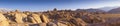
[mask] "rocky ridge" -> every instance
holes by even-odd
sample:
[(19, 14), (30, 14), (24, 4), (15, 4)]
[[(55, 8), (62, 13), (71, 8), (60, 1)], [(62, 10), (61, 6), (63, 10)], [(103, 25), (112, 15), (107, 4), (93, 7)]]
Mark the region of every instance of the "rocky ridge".
[[(95, 12), (89, 12), (82, 10), (84, 11), (78, 11), (78, 12), (70, 10), (57, 10), (56, 8), (52, 11), (38, 12), (31, 12), (27, 11), (25, 12), (21, 12), (18, 10), (13, 11), (5, 13), (2, 13), (1, 11), (0, 16), (1, 16), (0, 19), (0, 26), (93, 26), (100, 25), (107, 26), (102, 23), (104, 23), (108, 25), (112, 25), (115, 26), (113, 25), (117, 23), (112, 24), (114, 23), (108, 24), (104, 22), (108, 22), (106, 20), (99, 16), (96, 15), (100, 14), (104, 14), (103, 13)], [(120, 26), (119, 24), (118, 26)], [(116, 24), (116, 26), (117, 26), (117, 25)]]

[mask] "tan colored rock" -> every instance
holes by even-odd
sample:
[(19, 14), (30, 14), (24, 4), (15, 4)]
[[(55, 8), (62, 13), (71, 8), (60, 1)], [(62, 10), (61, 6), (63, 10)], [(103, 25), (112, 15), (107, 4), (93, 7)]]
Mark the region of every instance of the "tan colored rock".
[(17, 26), (17, 24), (11, 24), (8, 26)]
[(69, 21), (76, 26), (86, 26), (88, 24), (86, 23), (81, 19), (79, 18), (74, 18)]
[(32, 18), (33, 16), (32, 21), (34, 23), (42, 23), (42, 20), (41, 20), (39, 15), (35, 14), (32, 14)]
[(45, 23), (40, 23), (39, 26), (47, 26), (47, 24)]
[(15, 15), (15, 19), (17, 23), (25, 23), (22, 21), (22, 17), (20, 13), (16, 13)]
[(48, 23), (49, 21), (48, 16), (44, 15), (40, 15), (43, 16), (41, 18), (44, 23)]
[(32, 17), (28, 17), (31, 19), (32, 23), (37, 23), (36, 20)]
[(15, 19), (17, 23), (24, 23), (22, 19), (28, 16), (22, 13), (15, 13)]
[(75, 24), (69, 23), (66, 24), (69, 26), (75, 26)]
[(8, 26), (28, 26), (30, 25), (23, 23), (25, 24), (11, 24)]
[(39, 24), (29, 24), (29, 26), (39, 26)]
[(12, 21), (16, 21), (18, 23), (24, 23), (23, 20), (23, 18), (26, 18), (28, 16), (26, 14), (19, 12), (21, 11), (15, 10), (15, 12), (11, 12), (6, 15), (11, 17), (8, 18)]
[(58, 21), (57, 25), (60, 26), (68, 26), (66, 24), (60, 23)]
[(0, 14), (0, 26), (9, 26), (9, 23), (5, 16), (1, 13)]
[(28, 24), (17, 24), (17, 26), (28, 26)]

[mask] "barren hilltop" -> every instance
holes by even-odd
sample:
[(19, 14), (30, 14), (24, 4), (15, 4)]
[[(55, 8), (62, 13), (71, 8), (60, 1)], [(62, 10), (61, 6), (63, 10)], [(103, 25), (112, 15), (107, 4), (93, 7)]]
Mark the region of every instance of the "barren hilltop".
[(99, 12), (102, 10), (94, 10), (97, 12), (89, 12), (90, 10), (91, 9), (87, 10), (74, 10), (76, 11), (70, 10), (57, 10), (56, 8), (51, 11), (37, 12), (32, 12), (26, 11), (22, 12), (18, 10), (12, 11), (5, 13), (0, 12), (0, 26), (120, 26), (120, 14), (114, 14), (103, 12)]

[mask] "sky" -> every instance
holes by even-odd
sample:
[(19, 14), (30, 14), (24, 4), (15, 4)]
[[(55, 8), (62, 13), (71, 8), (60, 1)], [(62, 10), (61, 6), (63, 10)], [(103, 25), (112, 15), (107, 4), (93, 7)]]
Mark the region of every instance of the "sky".
[(0, 8), (13, 9), (18, 9), (22, 11), (38, 11), (51, 10), (55, 8), (62, 10), (60, 9), (64, 10), (65, 9), (73, 9), (71, 10), (79, 9), (83, 9), (94, 8), (107, 7), (113, 6), (111, 7), (116, 6), (120, 6), (120, 0), (0, 0)]

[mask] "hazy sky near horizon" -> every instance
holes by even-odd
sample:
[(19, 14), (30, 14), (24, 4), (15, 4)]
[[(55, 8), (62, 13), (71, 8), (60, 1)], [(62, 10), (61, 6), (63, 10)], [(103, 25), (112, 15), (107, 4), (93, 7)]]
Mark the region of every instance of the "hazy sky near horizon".
[(0, 8), (14, 9), (19, 9), (23, 11), (30, 10), (31, 11), (35, 11), (48, 10), (52, 10), (53, 8), (64, 9), (71, 9), (84, 8), (93, 8), (106, 7), (116, 6), (120, 6), (120, 0), (0, 0)]

